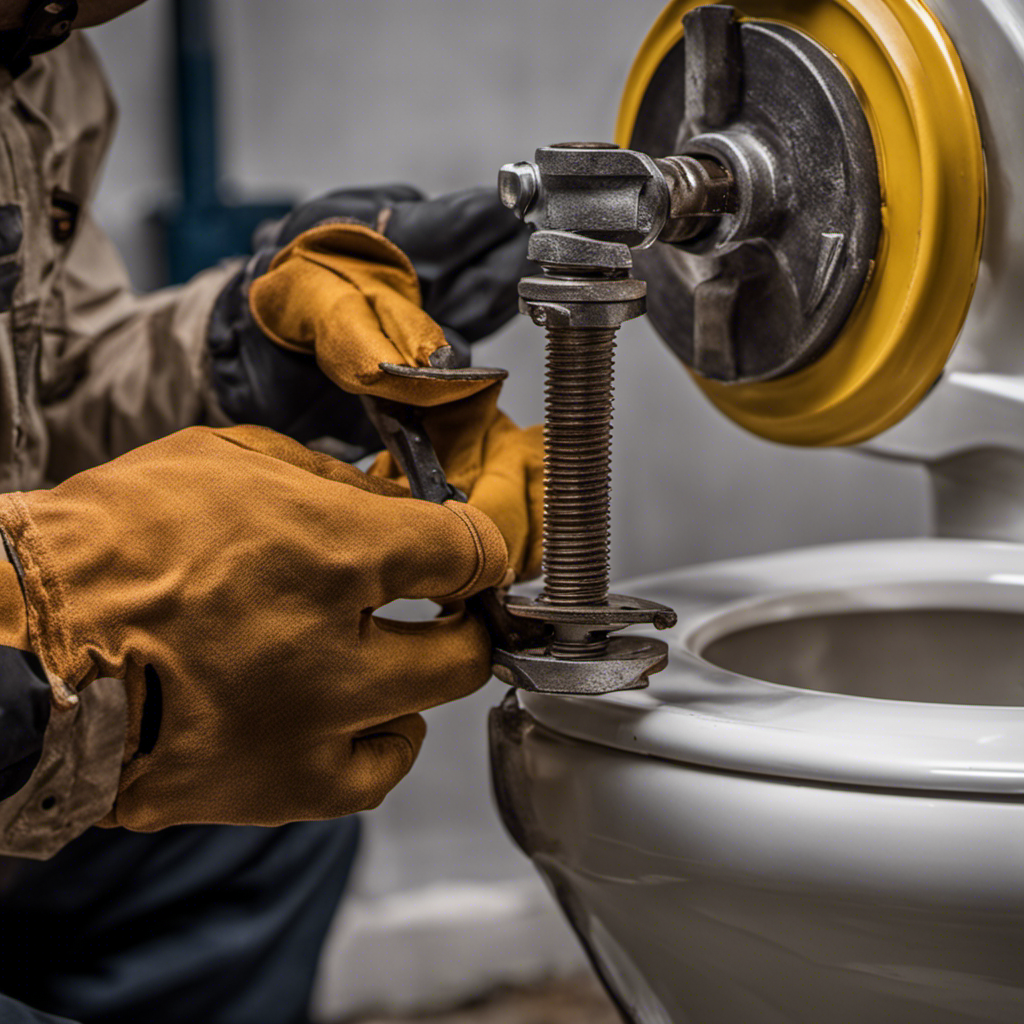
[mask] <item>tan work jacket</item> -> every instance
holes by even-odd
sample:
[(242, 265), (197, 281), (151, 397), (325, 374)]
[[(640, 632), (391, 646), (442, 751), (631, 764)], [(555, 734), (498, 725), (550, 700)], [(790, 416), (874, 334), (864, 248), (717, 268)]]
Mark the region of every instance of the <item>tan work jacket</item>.
[[(89, 205), (114, 128), (117, 111), (94, 52), (82, 33), (74, 33), (67, 43), (40, 58), (16, 81), (0, 68), (0, 384), (0, 488), (6, 491), (35, 489), (102, 462), (143, 443), (197, 422), (225, 422), (209, 392), (205, 352), (206, 327), (215, 298), (237, 267), (227, 266), (208, 272), (183, 287), (137, 298), (118, 254), (90, 216)], [(120, 772), (124, 732), (124, 693), (120, 682), (102, 679), (85, 690), (78, 710), (52, 711), (41, 760), (27, 786), (0, 805), (0, 854), (46, 858), (102, 817), (112, 806)]]

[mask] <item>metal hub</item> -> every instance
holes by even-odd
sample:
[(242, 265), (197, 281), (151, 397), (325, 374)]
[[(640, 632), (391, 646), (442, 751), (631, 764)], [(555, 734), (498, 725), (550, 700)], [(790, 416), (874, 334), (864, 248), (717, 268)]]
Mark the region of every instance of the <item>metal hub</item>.
[(634, 125), (631, 147), (658, 159), (681, 154), (722, 164), (735, 178), (735, 206), (688, 239), (662, 232), (662, 244), (636, 254), (637, 272), (648, 282), (648, 312), (657, 330), (687, 365), (706, 378), (729, 382), (765, 380), (792, 373), (821, 355), (841, 331), (869, 278), (881, 231), (881, 197), (873, 139), (857, 94), (838, 63), (805, 33), (775, 23), (736, 20), (734, 7), (710, 5), (694, 9), (684, 19), (685, 36), (666, 56), (651, 79)]

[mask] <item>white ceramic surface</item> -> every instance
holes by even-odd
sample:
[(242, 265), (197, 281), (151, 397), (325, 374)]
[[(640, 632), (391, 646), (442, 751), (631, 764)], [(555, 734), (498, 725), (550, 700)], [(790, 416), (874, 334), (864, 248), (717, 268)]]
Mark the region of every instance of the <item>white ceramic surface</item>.
[(898, 424), (869, 442), (864, 449), (887, 456), (926, 462), (934, 475), (934, 527), (939, 534), (1024, 541), (1024, 347), (1020, 343), (1024, 309), (1024, 133), (1020, 129), (1024, 104), (1024, 3), (1020, 0), (926, 0), (954, 42), (970, 82), (981, 129), (988, 173), (988, 214), (976, 291), (961, 335), (942, 376), (917, 407)]
[(524, 692), (521, 703), (538, 721), (562, 734), (627, 750), (714, 767), (849, 784), (1024, 794), (1024, 707), (956, 706), (874, 700), (801, 690), (736, 675), (707, 663), (696, 653), (719, 636), (755, 624), (837, 610), (932, 608), (1005, 610), (1024, 613), (1024, 545), (923, 539), (866, 543), (798, 551), (681, 570), (621, 585), (622, 592), (667, 604), (678, 612), (681, 623), (669, 634), (670, 664), (645, 690), (613, 694), (600, 699), (552, 697)]
[(644, 691), (581, 700), (519, 694), (523, 714), (495, 759), (502, 814), (549, 883), (630, 1019), (648, 1024), (938, 1024), (1024, 1021), (1024, 707), (919, 704), (799, 690), (716, 669), (695, 653), (722, 635), (762, 622), (835, 611), (931, 608), (1024, 613), (1024, 546), (965, 541), (921, 540), (820, 548), (683, 570), (623, 585), (624, 591), (671, 603), (681, 613), (670, 666)]
[(1024, 452), (1024, 347), (1019, 343), (1024, 316), (1024, 134), (1021, 130), (1021, 114), (1024, 103), (1024, 4), (1019, 0), (926, 0), (949, 34), (965, 67), (982, 131), (988, 175), (988, 215), (977, 288), (963, 331), (942, 378), (911, 415), (869, 444), (870, 449), (896, 456), (931, 460), (986, 446)]

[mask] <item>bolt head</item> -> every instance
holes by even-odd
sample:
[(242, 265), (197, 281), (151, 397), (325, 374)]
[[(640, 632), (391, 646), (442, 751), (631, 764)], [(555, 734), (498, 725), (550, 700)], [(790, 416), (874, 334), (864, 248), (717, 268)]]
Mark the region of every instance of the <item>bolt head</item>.
[(514, 212), (523, 220), (532, 206), (537, 195), (539, 183), (538, 167), (528, 161), (504, 165), (499, 172), (498, 187), (500, 200), (505, 207)]

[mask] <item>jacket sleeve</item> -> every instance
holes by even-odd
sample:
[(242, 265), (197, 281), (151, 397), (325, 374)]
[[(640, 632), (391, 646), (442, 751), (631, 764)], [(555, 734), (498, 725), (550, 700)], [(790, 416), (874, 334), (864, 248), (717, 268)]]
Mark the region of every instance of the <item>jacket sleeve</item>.
[(239, 260), (203, 273), (185, 285), (142, 296), (133, 293), (125, 267), (112, 244), (87, 213), (63, 266), (44, 335), (40, 377), (40, 396), (51, 442), (46, 477), (58, 481), (181, 428), (202, 423), (226, 424), (209, 384), (207, 333), (211, 312), (218, 295), (241, 268)]

